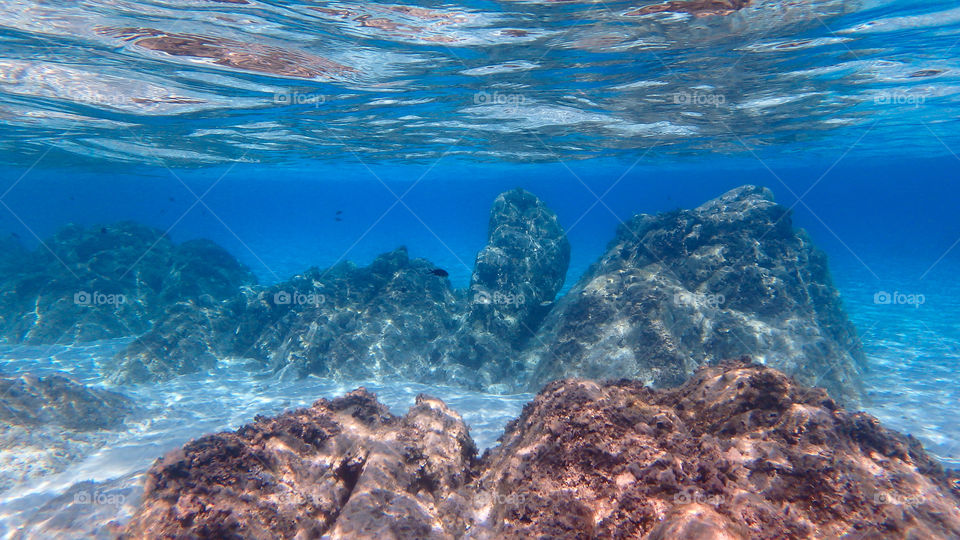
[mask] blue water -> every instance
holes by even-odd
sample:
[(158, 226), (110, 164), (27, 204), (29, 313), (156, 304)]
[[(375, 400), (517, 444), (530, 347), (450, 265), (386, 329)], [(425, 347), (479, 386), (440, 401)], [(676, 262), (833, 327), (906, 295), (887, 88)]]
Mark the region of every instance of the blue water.
[[(690, 208), (744, 183), (767, 186), (829, 257), (831, 272), (870, 361), (865, 408), (890, 427), (914, 434), (947, 466), (960, 467), (960, 375), (960, 287), (955, 279), (960, 269), (960, 8), (947, 1), (758, 1), (734, 14), (697, 17), (681, 13), (636, 17), (629, 12), (655, 2), (422, 2), (412, 11), (388, 3), (140, 1), (128, 2), (0, 2), (0, 235), (15, 234), (31, 249), (69, 222), (90, 225), (132, 220), (166, 231), (174, 241), (210, 238), (251, 268), (262, 284), (276, 283), (308, 268), (348, 260), (363, 264), (399, 245), (447, 270), (454, 287), (466, 287), (476, 254), (484, 246), (490, 203), (501, 191), (524, 186), (556, 212), (573, 248), (567, 289), (602, 252), (619, 224), (634, 214)], [(155, 385), (116, 388), (143, 406), (124, 429), (68, 441), (46, 433), (29, 434), (0, 446), (0, 533), (10, 535), (26, 522), (28, 536), (44, 537), (37, 507), (53, 512), (83, 480), (124, 493), (124, 503), (71, 519), (86, 533), (133, 510), (142, 473), (154, 458), (194, 437), (367, 385), (399, 414), (421, 390), (440, 396), (462, 413), (481, 447), (493, 445), (499, 432), (531, 396), (497, 396), (408, 382), (263, 379), (229, 364), (214, 373), (188, 376)], [(126, 340), (52, 347), (0, 344), (3, 372), (68, 373), (82, 383), (105, 385), (98, 369)], [(215, 52), (204, 57), (144, 47), (144, 29), (215, 40)], [(924, 295), (920, 306), (877, 304), (874, 296), (882, 292)], [(242, 52), (230, 62), (216, 61), (222, 51)], [(358, 23), (364, 13), (380, 23)]]

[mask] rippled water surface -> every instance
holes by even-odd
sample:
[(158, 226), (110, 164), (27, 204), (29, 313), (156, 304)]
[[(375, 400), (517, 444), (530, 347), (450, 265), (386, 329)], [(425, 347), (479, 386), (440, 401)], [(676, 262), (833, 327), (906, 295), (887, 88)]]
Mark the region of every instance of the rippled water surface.
[(91, 157), (138, 164), (196, 165), (223, 162), (272, 162), (308, 158), (429, 159), (452, 154), (487, 160), (552, 161), (606, 155), (645, 156), (649, 159), (722, 153), (773, 158), (789, 153), (823, 154), (862, 138), (855, 151), (880, 156), (891, 147), (943, 154), (959, 137), (947, 124), (957, 111), (960, 10), (952, 1), (698, 0), (687, 2), (612, 1), (416, 3), (230, 0), (154, 1), (48, 1), (0, 1), (0, 121), (6, 134), (2, 146), (28, 165), (32, 153), (51, 150), (51, 160), (69, 162)]

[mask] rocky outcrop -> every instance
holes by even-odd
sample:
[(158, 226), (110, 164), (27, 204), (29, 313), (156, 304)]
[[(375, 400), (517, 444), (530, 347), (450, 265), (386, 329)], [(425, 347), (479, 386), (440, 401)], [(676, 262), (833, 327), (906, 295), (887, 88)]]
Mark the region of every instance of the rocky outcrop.
[(471, 304), (468, 318), (470, 325), (484, 330), (516, 349), (533, 335), (565, 281), (570, 258), (570, 247), (565, 234), (554, 213), (532, 194), (521, 188), (501, 194), (495, 199), (491, 212), (487, 245), (477, 256), (469, 290)]
[(591, 378), (632, 377), (657, 386), (680, 385), (701, 365), (745, 354), (797, 377), (806, 384), (824, 386), (835, 398), (855, 400), (860, 393), (858, 372), (866, 365), (857, 333), (842, 309), (838, 291), (832, 286), (824, 254), (813, 246), (804, 231), (794, 231), (788, 209), (775, 203), (769, 189), (745, 185), (697, 208), (656, 215), (638, 215), (622, 226), (604, 256), (595, 263), (546, 318), (526, 358), (532, 390), (553, 380), (574, 376)]
[(310, 407), (271, 418), (261, 418), (237, 431), (203, 437), (159, 460), (148, 473), (144, 502), (122, 536), (128, 538), (178, 537), (255, 538), (316, 538), (324, 534), (347, 538), (427, 538), (443, 533), (443, 526), (436, 521), (441, 505), (448, 520), (456, 520), (455, 501), (444, 501), (443, 496), (460, 491), (467, 482), (476, 450), (461, 419), (440, 401), (422, 395), (405, 417), (395, 417), (369, 393), (361, 389), (333, 401), (321, 400)]
[(438, 340), (456, 331), (463, 297), (455, 295), (447, 279), (431, 272), (435, 267), (424, 259), (411, 259), (404, 247), (378, 257), (366, 268), (344, 263), (324, 270), (312, 269), (285, 282), (266, 288), (249, 288), (229, 301), (203, 306), (184, 304), (175, 306), (157, 326), (118, 354), (109, 370), (114, 382), (142, 382), (205, 369), (215, 364), (218, 358), (233, 356), (253, 359), (264, 367), (299, 375), (311, 374), (342, 379), (403, 378), (426, 381), (446, 381), (475, 387), (464, 367), (444, 359)]
[(135, 403), (121, 394), (95, 387), (83, 385), (60, 375), (43, 375), (24, 374), (15, 376), (0, 376), (0, 492), (33, 479), (43, 477), (63, 470), (71, 464), (89, 455), (104, 444), (110, 437), (110, 432), (124, 429), (124, 421), (135, 411)]
[(123, 395), (110, 391), (82, 385), (60, 375), (35, 376), (29, 373), (18, 376), (0, 376), (0, 423), (8, 425), (30, 426), (51, 425), (78, 431), (100, 430), (113, 428), (122, 423), (124, 418), (133, 408), (133, 403)]
[(595, 382), (583, 380), (560, 381), (549, 384), (506, 430), (499, 445), (478, 459), (463, 421), (439, 401), (422, 395), (404, 417), (394, 417), (362, 388), (334, 401), (321, 400), (310, 407), (257, 421), (234, 432), (203, 437), (157, 461), (149, 472), (143, 502), (124, 531), (125, 538), (183, 537), (328, 538), (583, 538), (606, 537), (677, 538), (823, 538), (844, 536), (898, 538), (956, 538), (960, 533), (960, 489), (915, 440), (884, 429), (870, 415), (844, 411), (822, 390), (799, 386), (781, 372), (741, 360), (701, 370), (683, 387), (653, 391), (639, 381)]
[(569, 242), (554, 213), (534, 195), (521, 188), (498, 195), (491, 209), (487, 245), (478, 253), (467, 295), (464, 322), (448, 344), (444, 356), (476, 372), (485, 388), (507, 387), (503, 383), (522, 371), (518, 352), (526, 346), (552, 305), (565, 280), (570, 258)]
[(150, 381), (211, 368), (221, 357), (248, 357), (275, 371), (347, 379), (396, 378), (483, 388), (504, 383), (522, 370), (517, 353), (532, 336), (564, 281), (569, 260), (569, 245), (555, 215), (531, 193), (516, 189), (498, 197), (491, 210), (489, 244), (479, 253), (469, 292), (452, 290), (446, 275), (425, 259), (411, 259), (404, 247), (378, 257), (366, 268), (346, 262), (324, 270), (314, 268), (283, 283), (263, 288), (248, 288), (228, 301), (216, 303), (184, 302), (174, 306), (156, 326), (119, 354), (108, 369), (111, 380), (124, 383)]
[[(554, 302), (569, 265), (569, 245), (555, 215), (531, 193), (517, 189), (498, 196), (491, 211), (488, 244), (478, 255), (469, 290), (453, 291), (444, 273), (424, 259), (411, 259), (404, 248), (382, 255), (366, 268), (344, 263), (324, 270), (312, 269), (285, 282), (267, 288), (247, 287), (225, 302), (197, 294), (214, 286), (206, 283), (167, 310), (150, 332), (137, 339), (107, 370), (114, 382), (143, 382), (209, 369), (225, 356), (247, 358), (273, 371), (347, 379), (401, 378), (496, 391), (535, 390), (553, 380), (574, 376), (591, 378), (632, 377), (660, 387), (680, 385), (701, 365), (744, 354), (794, 375), (807, 384), (825, 386), (837, 399), (856, 402), (864, 359), (856, 332), (846, 317), (827, 270), (825, 256), (813, 246), (804, 232), (793, 230), (788, 209), (776, 204), (767, 189), (745, 185), (697, 208), (656, 215), (638, 215), (621, 227), (606, 253), (561, 300)], [(218, 260), (206, 254), (189, 260)]]
[(174, 301), (206, 298), (221, 299), (233, 296), (240, 287), (255, 282), (252, 273), (222, 249), (207, 240), (197, 240), (175, 245), (160, 231), (133, 223), (121, 223), (109, 226), (85, 228), (73, 225), (64, 228), (35, 251), (17, 256), (16, 264), (0, 265), (0, 338), (13, 343), (69, 343), (135, 335), (146, 332)]

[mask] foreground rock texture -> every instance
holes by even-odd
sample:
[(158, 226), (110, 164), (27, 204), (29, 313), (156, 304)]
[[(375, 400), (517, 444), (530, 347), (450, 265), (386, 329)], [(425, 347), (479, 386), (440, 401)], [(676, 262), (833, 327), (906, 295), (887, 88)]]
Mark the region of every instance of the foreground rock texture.
[(273, 418), (261, 418), (237, 431), (203, 437), (159, 460), (149, 471), (144, 501), (124, 531), (125, 538), (192, 537), (303, 538), (549, 538), (956, 538), (960, 535), (960, 490), (914, 439), (883, 429), (872, 416), (841, 410), (822, 390), (802, 387), (774, 369), (739, 361), (702, 369), (682, 388), (655, 391), (636, 381), (597, 383), (584, 380), (557, 381), (545, 388), (507, 428), (500, 445), (476, 460), (474, 446), (460, 417), (437, 400), (422, 395), (404, 417), (393, 416), (364, 389)]
[(526, 359), (534, 391), (552, 380), (574, 376), (590, 378), (632, 377), (657, 386), (675, 386), (686, 380), (698, 366), (721, 359), (747, 355), (799, 378), (804, 384), (823, 386), (836, 398), (854, 400), (860, 393), (859, 372), (866, 364), (859, 339), (842, 308), (838, 291), (832, 286), (825, 255), (813, 246), (805, 232), (793, 230), (789, 210), (775, 203), (769, 189), (744, 185), (696, 208), (655, 215), (639, 214), (623, 225), (603, 256), (558, 303), (543, 324)]
[(234, 295), (239, 287), (253, 283), (253, 275), (224, 250), (207, 240), (195, 240), (175, 245), (161, 231), (133, 223), (121, 223), (116, 225), (91, 227), (67, 226), (32, 252), (25, 251), (14, 238), (0, 243), (6, 253), (0, 263), (0, 339), (14, 343), (69, 343), (135, 335), (147, 331), (172, 303), (184, 300), (206, 298), (222, 299)]

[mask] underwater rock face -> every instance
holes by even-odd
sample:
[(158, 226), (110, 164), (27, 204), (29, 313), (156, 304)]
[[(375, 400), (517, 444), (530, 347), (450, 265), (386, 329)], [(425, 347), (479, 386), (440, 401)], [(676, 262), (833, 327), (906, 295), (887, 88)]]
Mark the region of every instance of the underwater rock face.
[(203, 437), (157, 461), (149, 471), (143, 502), (125, 529), (124, 538), (197, 537), (464, 538), (601, 537), (686, 538), (821, 538), (846, 536), (897, 538), (955, 538), (960, 536), (960, 490), (916, 440), (885, 429), (871, 416), (842, 410), (822, 390), (803, 387), (773, 369), (740, 360), (700, 370), (685, 386), (668, 390), (651, 390), (638, 381), (594, 382), (583, 380), (554, 381), (507, 428), (500, 444), (477, 461), (474, 446), (460, 417), (438, 400), (423, 395), (404, 417), (394, 417), (364, 389), (272, 418), (261, 418), (237, 431)]
[(259, 418), (235, 432), (205, 436), (160, 459), (148, 472), (144, 502), (128, 526), (122, 538), (188, 537), (233, 538), (316, 538), (324, 534), (340, 537), (428, 538), (444, 533), (435, 522), (443, 506), (452, 520), (454, 501), (444, 501), (445, 496), (457, 492), (470, 478), (468, 474), (476, 450), (460, 417), (437, 399), (421, 396), (405, 417), (395, 417), (369, 393), (362, 388), (334, 401), (320, 400), (309, 408), (286, 413), (274, 418)]
[[(824, 255), (814, 247), (803, 231), (793, 231), (788, 209), (776, 204), (767, 189), (744, 185), (695, 209), (655, 215), (637, 215), (621, 228), (605, 254), (564, 297), (553, 303), (569, 265), (569, 245), (555, 215), (532, 194), (519, 189), (500, 194), (491, 209), (488, 244), (479, 254), (468, 291), (456, 291), (429, 260), (410, 259), (404, 247), (382, 255), (365, 268), (346, 262), (324, 270), (314, 268), (272, 287), (242, 287), (229, 300), (217, 301), (199, 293), (209, 289), (224, 298), (230, 288), (206, 284), (178, 294), (189, 299), (171, 303), (152, 329), (119, 354), (106, 372), (114, 383), (145, 382), (208, 369), (227, 357), (248, 359), (261, 369), (342, 379), (396, 378), (495, 391), (536, 389), (553, 380), (575, 376), (591, 378), (635, 377), (655, 386), (675, 386), (685, 382), (700, 365), (745, 354), (797, 377), (806, 384), (824, 386), (835, 398), (855, 403), (864, 359), (856, 332), (844, 313), (828, 272)], [(211, 246), (193, 246), (188, 261), (218, 260)]]
[(454, 291), (445, 275), (426, 259), (410, 259), (405, 247), (379, 256), (366, 268), (345, 262), (324, 270), (314, 268), (283, 283), (264, 288), (246, 288), (227, 301), (217, 303), (190, 301), (172, 305), (152, 330), (136, 339), (107, 369), (110, 380), (120, 383), (146, 382), (211, 368), (222, 357), (252, 358), (262, 367), (303, 376), (308, 374), (343, 379), (396, 378), (458, 385), (477, 389), (505, 383), (523, 371), (518, 352), (538, 326), (563, 283), (569, 263), (569, 245), (555, 215), (531, 193), (518, 189), (499, 195), (491, 210), (489, 244), (479, 253), (469, 292)]
[(632, 377), (657, 386), (674, 386), (683, 383), (702, 364), (745, 355), (789, 373), (808, 385), (826, 387), (836, 399), (855, 400), (859, 394), (859, 371), (866, 363), (856, 331), (842, 309), (838, 291), (832, 285), (824, 253), (816, 249), (803, 231), (793, 231), (788, 209), (775, 203), (769, 189), (743, 185), (693, 210), (682, 210), (656, 215), (637, 215), (621, 227), (606, 253), (559, 302), (543, 323), (526, 361), (531, 374), (530, 388), (534, 390), (551, 381), (568, 377), (605, 378)]
[(570, 245), (556, 215), (531, 193), (520, 188), (499, 195), (494, 202), (491, 212), (487, 245), (477, 256), (469, 291), (472, 302), (469, 317), (471, 325), (481, 327), (512, 346), (517, 346), (533, 335), (564, 283), (570, 259)]
[(65, 377), (57, 375), (35, 376), (30, 373), (17, 376), (0, 376), (0, 423), (8, 425), (30, 426), (53, 425), (72, 430), (85, 431), (115, 428), (133, 408), (133, 403), (123, 395), (113, 392), (81, 385)]
[(410, 259), (404, 247), (378, 257), (366, 268), (346, 262), (324, 270), (312, 269), (285, 282), (266, 288), (248, 288), (228, 301), (204, 306), (182, 303), (171, 308), (165, 319), (118, 354), (108, 372), (114, 382), (143, 382), (201, 370), (215, 365), (218, 358), (235, 357), (254, 359), (261, 367), (303, 375), (310, 374), (341, 379), (382, 377), (450, 381), (467, 385), (470, 377), (463, 367), (451, 362), (444, 363), (437, 346), (439, 338), (450, 335), (458, 328), (457, 315), (463, 299), (454, 295), (448, 280), (430, 272), (436, 267), (424, 259)]
[(43, 375), (22, 374), (15, 376), (0, 376), (0, 492), (29, 480), (61, 471), (77, 460), (87, 456), (106, 441), (104, 431), (122, 428), (124, 421), (135, 409), (134, 403), (121, 394), (80, 384), (60, 375)]
[(234, 295), (241, 285), (254, 283), (253, 275), (223, 249), (206, 240), (196, 240), (175, 245), (161, 231), (133, 223), (122, 223), (110, 226), (85, 228), (75, 225), (67, 226), (33, 252), (19, 256), (18, 264), (0, 265), (0, 337), (11, 343), (45, 344), (88, 341), (139, 334), (149, 329), (153, 320), (162, 315), (170, 303), (192, 298), (210, 297), (220, 299)]
[(469, 303), (464, 323), (449, 344), (449, 355), (457, 362), (480, 373), (484, 387), (494, 387), (522, 372), (522, 365), (517, 363), (518, 353), (535, 333), (565, 281), (570, 259), (570, 247), (564, 231), (553, 212), (533, 194), (520, 188), (500, 194), (493, 203), (490, 214), (487, 245), (478, 253), (466, 299)]

